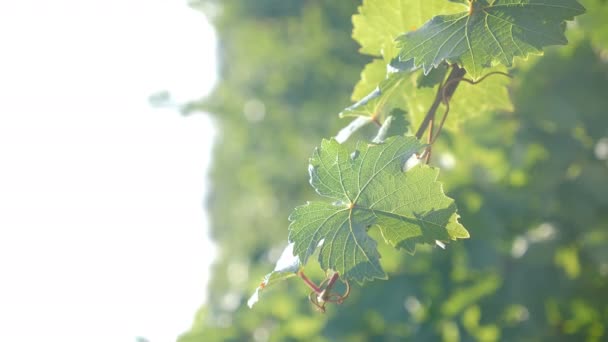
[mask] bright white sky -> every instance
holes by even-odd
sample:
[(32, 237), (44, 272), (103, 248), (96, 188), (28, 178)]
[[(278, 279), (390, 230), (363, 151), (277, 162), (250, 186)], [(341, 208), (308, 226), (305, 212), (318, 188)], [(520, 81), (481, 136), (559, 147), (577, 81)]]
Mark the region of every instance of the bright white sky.
[(151, 109), (146, 101), (150, 94), (167, 89), (180, 101), (198, 98), (208, 92), (215, 81), (215, 36), (204, 16), (188, 7), (184, 0), (100, 0), (4, 1), (0, 2), (0, 341), (131, 342), (138, 336), (145, 336), (152, 342), (172, 341), (190, 326), (196, 310), (204, 300), (208, 267), (215, 252), (206, 237), (207, 223), (203, 205), (213, 132), (212, 121), (205, 114), (183, 117), (173, 110)]

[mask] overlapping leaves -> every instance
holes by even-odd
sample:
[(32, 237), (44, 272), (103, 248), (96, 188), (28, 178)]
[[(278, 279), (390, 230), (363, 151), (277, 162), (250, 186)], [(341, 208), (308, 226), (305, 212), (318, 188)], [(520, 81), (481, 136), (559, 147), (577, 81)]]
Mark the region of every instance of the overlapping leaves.
[(380, 144), (357, 143), (356, 152), (350, 153), (345, 146), (339, 144), (334, 140), (325, 140), (314, 153), (309, 166), (310, 182), (318, 193), (331, 201), (315, 201), (296, 208), (290, 217), (289, 240), (294, 243), (294, 253), (304, 265), (319, 247), (319, 263), (323, 269), (332, 269), (340, 273), (343, 278), (361, 283), (367, 280), (387, 278), (379, 262), (380, 257), (375, 240), (368, 235), (367, 230), (377, 228), (388, 244), (413, 251), (416, 243), (433, 243), (437, 240), (445, 242), (468, 237), (468, 233), (459, 222), (454, 202), (443, 193), (441, 184), (436, 181), (438, 170), (425, 166), (417, 166), (403, 173), (402, 168), (406, 160), (425, 146), (414, 138), (395, 136)]
[(426, 73), (444, 61), (462, 65), (475, 80), (481, 77), (484, 69), (499, 63), (511, 67), (514, 57), (525, 57), (530, 54), (541, 54), (544, 46), (555, 45), (563, 45), (567, 43), (564, 33), (566, 20), (570, 20), (586, 11), (576, 0), (471, 0), (467, 11), (455, 14), (436, 16), (419, 29), (399, 37), (399, 59), (403, 61), (413, 59), (416, 66), (422, 66)]
[[(378, 118), (386, 117), (394, 108), (399, 108), (405, 106), (404, 99), (402, 95), (403, 88), (402, 86), (405, 80), (403, 76), (406, 72), (388, 74), (388, 77), (384, 78), (386, 74), (386, 66), (381, 60), (377, 60), (368, 66), (372, 82), (377, 82), (378, 86), (367, 95), (353, 105), (343, 110), (340, 114), (341, 117), (358, 116), (368, 116), (375, 120)], [(370, 73), (378, 73), (383, 76), (373, 75)]]
[[(417, 70), (412, 59), (406, 62), (407, 70), (400, 68), (398, 73), (392, 73), (386, 68), (392, 57), (396, 57), (395, 39), (405, 32), (416, 29), (436, 13), (456, 13), (466, 8), (461, 4), (444, 0), (437, 1), (407, 0), (366, 0), (359, 8), (359, 14), (353, 16), (354, 31), (352, 36), (362, 45), (361, 52), (384, 57), (384, 59), (376, 59), (366, 66), (361, 75), (361, 79), (355, 87), (352, 97), (357, 102), (341, 112), (341, 117), (360, 116), (383, 119), (396, 108), (408, 113), (406, 118), (414, 130), (422, 120), (437, 93), (435, 88), (445, 74), (445, 65), (438, 66), (440, 72), (432, 72), (428, 75), (423, 75), (421, 70)], [(509, 83), (508, 77), (494, 76), (475, 86), (467, 83), (460, 85), (450, 104), (450, 118), (444, 126), (448, 129), (458, 128), (462, 122), (471, 117), (486, 115), (498, 110), (509, 111), (513, 108), (506, 88)], [(487, 71), (507, 71), (503, 68), (494, 68)]]
[[(436, 95), (437, 80), (442, 78), (447, 68), (434, 69), (433, 73), (424, 76), (421, 71), (413, 72), (397, 72), (387, 75), (386, 68), (382, 60), (376, 60), (367, 66), (361, 74), (361, 80), (357, 85), (353, 93), (353, 98), (359, 101), (339, 113), (341, 117), (355, 116), (384, 117), (396, 108), (407, 109), (407, 121), (415, 128), (419, 125)], [(507, 77), (497, 75), (489, 77), (481, 83), (474, 85), (462, 82), (450, 102), (450, 118), (445, 125), (446, 129), (457, 129), (461, 123), (470, 118), (486, 115), (498, 110), (509, 111), (513, 110), (507, 87), (510, 81)], [(494, 68), (491, 70), (505, 72), (506, 68)], [(368, 95), (362, 97), (367, 91)]]
[(395, 57), (398, 51), (395, 45), (394, 39), (405, 32), (416, 29), (421, 26), (434, 15), (438, 13), (448, 13), (458, 11), (462, 6), (443, 0), (365, 0), (359, 8), (359, 14), (353, 16), (353, 38), (361, 44), (361, 52), (367, 54), (375, 56), (384, 56), (386, 63)]
[[(467, 120), (491, 114), (498, 111), (511, 112), (513, 108), (507, 87), (511, 81), (509, 78), (501, 75), (491, 75), (481, 83), (473, 85), (466, 82), (461, 82), (458, 87), (454, 95), (450, 100), (450, 116), (446, 123), (445, 128), (452, 130), (456, 130)], [(428, 77), (416, 74), (409, 76), (411, 82), (403, 82), (409, 86), (403, 89), (404, 95), (408, 104), (410, 121), (416, 128), (423, 119), (436, 94), (436, 89), (422, 86)], [(491, 70), (493, 71), (507, 72), (506, 68), (502, 67), (496, 67)]]

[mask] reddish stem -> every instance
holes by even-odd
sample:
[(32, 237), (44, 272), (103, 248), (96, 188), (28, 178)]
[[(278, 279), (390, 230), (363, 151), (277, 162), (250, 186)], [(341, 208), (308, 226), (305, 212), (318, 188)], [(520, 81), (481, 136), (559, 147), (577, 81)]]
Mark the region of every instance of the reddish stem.
[(303, 280), (305, 284), (317, 294), (321, 294), (322, 292), (323, 291), (302, 272), (304, 271), (298, 271), (298, 276)]
[(371, 119), (371, 121), (379, 127), (383, 126), (382, 125), (379, 120), (378, 120), (376, 116), (373, 116)]
[(339, 278), (339, 273), (337, 272), (335, 272), (330, 279), (325, 289), (328, 293), (330, 291), (336, 282)]

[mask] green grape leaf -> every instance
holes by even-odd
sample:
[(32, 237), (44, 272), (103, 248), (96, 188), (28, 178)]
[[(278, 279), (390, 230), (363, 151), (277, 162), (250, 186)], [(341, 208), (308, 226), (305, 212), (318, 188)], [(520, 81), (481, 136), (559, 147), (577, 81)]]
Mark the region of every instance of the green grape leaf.
[(455, 14), (436, 16), (418, 30), (404, 34), (398, 38), (399, 58), (402, 62), (413, 59), (416, 66), (422, 66), (426, 73), (444, 61), (461, 65), (474, 80), (480, 78), (484, 68), (489, 68), (500, 63), (508, 67), (512, 66), (514, 57), (526, 57), (530, 54), (541, 54), (543, 47), (551, 45), (566, 45), (567, 41), (564, 33), (566, 20), (570, 20), (586, 11), (576, 0), (472, 0), (468, 11)]
[(318, 260), (324, 270), (331, 269), (340, 273), (343, 278), (361, 283), (367, 280), (385, 279), (386, 275), (380, 264), (376, 241), (367, 234), (368, 229), (377, 228), (387, 243), (395, 247), (413, 251), (416, 243), (435, 244), (436, 240), (444, 242), (469, 237), (467, 230), (459, 223), (454, 201), (444, 194), (441, 184), (437, 182), (438, 170), (425, 165), (418, 165), (406, 172), (402, 171), (405, 161), (426, 146), (413, 137), (394, 136), (382, 143), (358, 142), (355, 152), (349, 153), (346, 147), (333, 140), (324, 140), (320, 148), (316, 149), (310, 161), (309, 171), (311, 184), (319, 195), (330, 198), (332, 202), (316, 201), (296, 208), (290, 216), (289, 241), (294, 243), (294, 253), (304, 265), (315, 250), (320, 247)]
[(462, 5), (453, 4), (443, 0), (365, 0), (359, 8), (359, 13), (353, 16), (353, 37), (361, 46), (360, 53), (376, 56), (384, 56), (385, 61), (389, 61), (396, 56), (398, 51), (394, 41), (401, 34), (419, 27), (437, 13), (444, 13), (455, 12), (462, 9)]
[(370, 93), (374, 91), (381, 82), (386, 78), (387, 72), (387, 67), (385, 62), (381, 59), (375, 59), (366, 65), (361, 73), (360, 78), (354, 89), (351, 97), (352, 101), (358, 101), (362, 99)]

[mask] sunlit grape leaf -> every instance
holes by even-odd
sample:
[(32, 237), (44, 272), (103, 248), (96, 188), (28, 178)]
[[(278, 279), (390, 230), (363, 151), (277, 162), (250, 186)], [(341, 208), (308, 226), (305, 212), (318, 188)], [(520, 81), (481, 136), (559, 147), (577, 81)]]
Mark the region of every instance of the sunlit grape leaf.
[(311, 184), (319, 195), (327, 197), (332, 201), (315, 201), (296, 208), (290, 216), (289, 241), (294, 243), (294, 253), (304, 265), (320, 244), (319, 261), (322, 268), (335, 270), (345, 278), (361, 283), (367, 280), (384, 279), (386, 275), (380, 265), (376, 242), (367, 233), (368, 229), (378, 228), (386, 242), (398, 248), (413, 250), (416, 243), (435, 244), (435, 239), (446, 242), (470, 236), (459, 222), (454, 201), (444, 194), (441, 185), (437, 180), (438, 170), (427, 166), (416, 166), (406, 172), (402, 171), (404, 162), (425, 146), (414, 138), (395, 136), (380, 144), (359, 142), (355, 151), (351, 153), (342, 145), (333, 140), (324, 140), (320, 148), (315, 151), (310, 161), (309, 171)]
[(585, 9), (575, 0), (473, 0), (468, 11), (456, 14), (436, 16), (419, 29), (405, 34), (398, 38), (399, 59), (403, 61), (413, 59), (416, 66), (422, 66), (426, 73), (444, 61), (451, 63), (457, 63), (466, 69), (473, 79), (477, 79), (483, 75), (483, 69), (500, 63), (511, 67), (514, 57), (525, 57), (531, 54), (541, 54), (543, 47), (551, 45), (563, 45), (567, 43), (564, 33), (566, 20), (571, 20), (576, 16), (584, 13)]
[(382, 81), (386, 78), (387, 72), (387, 67), (385, 62), (381, 59), (374, 59), (373, 61), (366, 65), (360, 75), (360, 79), (357, 83), (353, 91), (351, 98), (354, 101), (358, 101), (362, 99), (370, 93), (374, 91)]
[(353, 16), (353, 37), (361, 46), (361, 53), (377, 56), (384, 56), (385, 61), (390, 61), (398, 53), (394, 42), (395, 38), (404, 33), (416, 29), (437, 13), (454, 13), (463, 9), (462, 5), (451, 3), (445, 0), (365, 0), (359, 8), (359, 13)]

